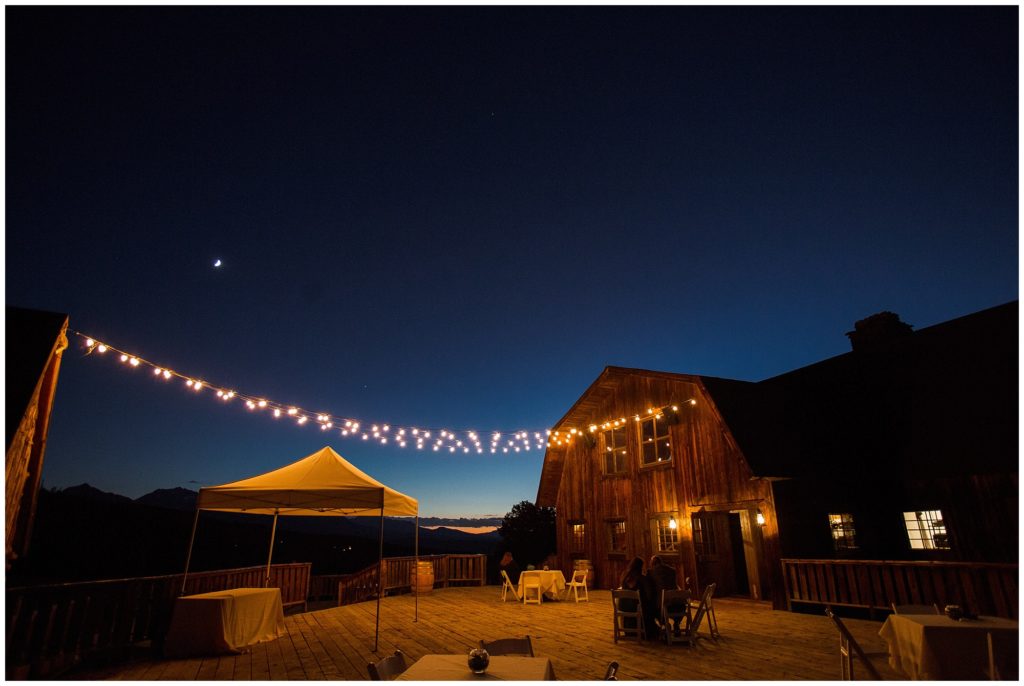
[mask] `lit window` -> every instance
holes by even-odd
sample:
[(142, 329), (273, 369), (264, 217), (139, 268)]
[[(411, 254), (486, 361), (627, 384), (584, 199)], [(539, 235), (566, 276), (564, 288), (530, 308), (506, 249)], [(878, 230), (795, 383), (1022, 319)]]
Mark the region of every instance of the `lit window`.
[(678, 533), (677, 522), (675, 518), (670, 516), (665, 516), (655, 520), (656, 534), (658, 552), (676, 552), (678, 549)]
[(609, 522), (608, 526), (609, 530), (609, 548), (610, 552), (621, 553), (625, 552), (626, 548), (626, 522), (623, 520)]
[(581, 522), (576, 522), (571, 524), (571, 551), (576, 553), (584, 551), (585, 539), (585, 523)]
[(603, 431), (604, 445), (604, 468), (606, 474), (616, 474), (626, 472), (627, 468), (626, 433), (624, 426), (619, 428), (614, 428)]
[(828, 514), (835, 551), (853, 550), (857, 548), (855, 537), (855, 532), (852, 515), (847, 513), (840, 514)]
[(642, 463), (644, 465), (654, 464), (671, 460), (671, 445), (669, 437), (669, 426), (664, 418), (651, 417), (640, 422), (640, 432)]
[(948, 536), (941, 511), (937, 510), (925, 511), (904, 512), (904, 518), (910, 544), (912, 549), (950, 549)]

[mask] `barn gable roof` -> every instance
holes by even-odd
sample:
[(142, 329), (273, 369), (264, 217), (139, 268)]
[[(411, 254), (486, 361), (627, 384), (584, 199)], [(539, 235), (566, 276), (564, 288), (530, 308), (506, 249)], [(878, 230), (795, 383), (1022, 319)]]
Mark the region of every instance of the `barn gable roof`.
[[(580, 426), (611, 394), (624, 375), (636, 374), (696, 382), (704, 388), (756, 477), (783, 478), (816, 474), (869, 473), (874, 469), (887, 469), (890, 473), (932, 475), (1017, 471), (1018, 389), (1018, 301), (1008, 303), (916, 331), (864, 349), (855, 350), (760, 382), (753, 382), (608, 366), (555, 426)], [(555, 505), (565, 450), (547, 449), (538, 492), (538, 504)]]

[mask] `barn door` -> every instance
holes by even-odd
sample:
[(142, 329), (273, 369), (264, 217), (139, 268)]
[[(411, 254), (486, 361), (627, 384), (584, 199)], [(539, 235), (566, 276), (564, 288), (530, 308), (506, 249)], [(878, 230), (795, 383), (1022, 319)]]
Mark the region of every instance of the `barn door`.
[[(691, 519), (694, 547), (697, 565), (697, 587), (691, 590), (699, 594), (709, 583), (717, 583), (716, 596), (730, 592), (733, 585), (731, 568), (725, 569), (726, 563), (730, 557), (728, 545), (728, 524), (727, 513), (700, 511), (692, 515)], [(725, 541), (721, 540), (724, 533)]]

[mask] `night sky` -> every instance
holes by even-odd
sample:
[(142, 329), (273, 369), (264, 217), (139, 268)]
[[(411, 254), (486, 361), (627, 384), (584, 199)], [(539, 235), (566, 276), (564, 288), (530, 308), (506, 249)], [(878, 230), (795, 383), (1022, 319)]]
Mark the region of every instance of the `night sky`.
[[(72, 328), (158, 363), (222, 386), (302, 408), (395, 425), (490, 431), (542, 430), (558, 420), (607, 364), (757, 381), (846, 351), (854, 320), (888, 309), (917, 329), (1018, 298), (1018, 20), (1016, 7), (646, 8), (207, 7), (6, 7), (6, 303), (68, 313)], [(330, 445), (364, 471), (421, 501), (421, 515), (500, 515), (536, 494), (543, 454), (451, 454), (380, 446), (253, 413), (95, 354), (85, 357), (81, 339), (71, 335), (61, 371), (43, 477), (46, 488), (87, 483), (135, 498), (157, 488), (219, 484), (258, 474)]]

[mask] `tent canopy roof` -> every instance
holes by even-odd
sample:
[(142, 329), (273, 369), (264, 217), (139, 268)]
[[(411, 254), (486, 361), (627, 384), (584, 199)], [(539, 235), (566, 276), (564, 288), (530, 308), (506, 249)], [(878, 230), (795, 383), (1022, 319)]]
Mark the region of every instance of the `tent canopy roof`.
[(381, 516), (382, 504), (385, 516), (413, 516), (418, 514), (418, 501), (382, 484), (355, 467), (328, 446), (319, 451), (283, 467), (260, 475), (234, 482), (200, 489), (197, 508), (204, 510), (241, 511), (249, 513), (312, 516)]

